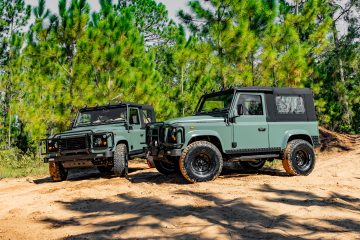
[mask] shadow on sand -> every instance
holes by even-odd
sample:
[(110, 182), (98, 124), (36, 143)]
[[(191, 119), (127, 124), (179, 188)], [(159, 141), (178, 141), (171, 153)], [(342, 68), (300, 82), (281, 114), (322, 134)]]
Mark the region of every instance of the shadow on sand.
[[(114, 196), (111, 201), (92, 198), (80, 198), (73, 201), (58, 201), (64, 208), (75, 213), (77, 217), (73, 217), (63, 220), (52, 218), (46, 218), (42, 220), (53, 228), (60, 228), (69, 226), (80, 227), (85, 222), (92, 230), (85, 233), (70, 236), (66, 239), (109, 239), (118, 238), (137, 230), (142, 229), (151, 229), (151, 236), (149, 232), (136, 233), (135, 239), (144, 239), (161, 237), (163, 239), (172, 239), (176, 238), (187, 239), (195, 239), (202, 238), (208, 227), (218, 227), (227, 238), (244, 239), (282, 239), (286, 238), (295, 239), (309, 239), (321, 232), (335, 235), (348, 232), (360, 232), (360, 224), (352, 219), (332, 219), (326, 216), (317, 220), (317, 224), (295, 221), (293, 216), (287, 214), (277, 215), (270, 214), (267, 210), (241, 197), (233, 199), (222, 199), (211, 193), (180, 190), (174, 190), (171, 195), (183, 199), (185, 204), (190, 197), (202, 202), (204, 204), (189, 204), (182, 207), (171, 202), (162, 200), (161, 197), (137, 196), (125, 193)], [(254, 191), (269, 192), (277, 197), (264, 199), (266, 201), (304, 207), (319, 206), (339, 209), (343, 211), (359, 212), (360, 200), (336, 193), (332, 193), (330, 198), (324, 199), (312, 193), (302, 191), (277, 189), (269, 185), (263, 185)], [(292, 229), (301, 229), (307, 234), (303, 235), (292, 235)], [(189, 216), (197, 221), (189, 223), (180, 220)], [(98, 221), (98, 217), (108, 220)], [(270, 231), (276, 229), (278, 231)]]
[[(111, 179), (112, 178), (116, 178), (116, 176), (112, 174), (109, 174), (101, 173), (95, 168), (89, 168), (85, 169), (70, 169), (68, 175), (67, 181), (72, 181), (91, 180), (95, 180), (101, 178)], [(52, 182), (52, 181), (50, 177), (43, 177), (45, 178), (40, 178), (32, 181), (36, 184), (40, 184)], [(139, 171), (143, 170), (146, 168), (134, 167), (129, 167), (128, 171), (129, 173), (130, 174)]]

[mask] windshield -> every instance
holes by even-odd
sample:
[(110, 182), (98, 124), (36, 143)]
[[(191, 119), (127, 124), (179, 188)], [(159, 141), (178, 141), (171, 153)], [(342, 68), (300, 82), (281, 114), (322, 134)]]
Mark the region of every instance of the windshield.
[(119, 107), (117, 108), (108, 108), (92, 110), (87, 110), (79, 112), (78, 116), (75, 122), (74, 127), (90, 125), (94, 125), (101, 124), (119, 122), (125, 122), (126, 120), (126, 116), (127, 108), (125, 107)]
[(203, 97), (201, 102), (197, 111), (197, 114), (209, 114), (214, 113), (225, 112), (229, 110), (233, 97), (234, 93), (222, 93), (224, 94), (213, 96), (207, 96)]

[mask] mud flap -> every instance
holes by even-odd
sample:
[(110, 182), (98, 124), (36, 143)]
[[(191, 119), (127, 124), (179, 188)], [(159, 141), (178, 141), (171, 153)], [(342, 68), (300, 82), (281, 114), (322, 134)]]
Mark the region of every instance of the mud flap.
[(146, 156), (146, 160), (149, 167), (150, 168), (155, 168), (154, 159), (152, 155), (151, 156), (150, 152), (147, 152)]
[(49, 162), (49, 172), (51, 177), (53, 181), (61, 181), (61, 177), (59, 173), (59, 169), (58, 168), (57, 163), (53, 162), (55, 161), (50, 161), (52, 162)]

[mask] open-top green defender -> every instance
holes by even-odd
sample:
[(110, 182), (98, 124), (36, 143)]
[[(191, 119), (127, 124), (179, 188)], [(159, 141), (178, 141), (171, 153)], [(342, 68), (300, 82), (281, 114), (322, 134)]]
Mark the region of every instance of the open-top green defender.
[(214, 179), (221, 173), (224, 161), (239, 161), (243, 169), (256, 170), (262, 168), (267, 160), (281, 159), (286, 172), (291, 175), (309, 175), (313, 169), (315, 164), (314, 147), (319, 144), (319, 133), (313, 99), (313, 92), (309, 89), (258, 87), (247, 87), (243, 88), (235, 88), (203, 95), (199, 101), (194, 116), (173, 119), (162, 123), (155, 123), (147, 125), (148, 160), (153, 163), (160, 173), (169, 174), (179, 170), (188, 181), (193, 182), (209, 181)]
[(67, 169), (74, 168), (83, 168), (96, 166), (100, 172), (109, 172), (113, 171), (117, 176), (122, 176), (126, 174), (127, 166), (127, 160), (136, 157), (145, 157), (145, 125), (155, 121), (155, 114), (152, 106), (133, 103), (119, 103), (119, 104), (90, 107), (86, 107), (80, 110), (69, 131), (54, 135), (45, 140), (46, 152), (45, 162), (49, 162), (49, 169), (51, 177), (53, 181), (61, 181), (67, 179)]

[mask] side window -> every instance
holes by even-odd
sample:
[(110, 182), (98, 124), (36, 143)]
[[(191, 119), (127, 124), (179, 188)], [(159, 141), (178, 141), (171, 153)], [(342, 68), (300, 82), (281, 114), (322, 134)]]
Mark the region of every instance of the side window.
[(147, 110), (143, 110), (145, 109), (141, 110), (140, 110), (142, 115), (142, 119), (143, 119), (145, 125), (152, 122), (152, 120), (151, 111)]
[(251, 95), (241, 94), (238, 101), (238, 104), (242, 104), (243, 108), (243, 114), (246, 115), (263, 115), (263, 109), (261, 97), (260, 95)]
[(139, 115), (138, 113), (138, 109), (136, 108), (130, 108), (129, 119), (130, 124), (139, 125), (140, 123)]
[(276, 96), (275, 100), (278, 114), (304, 114), (305, 112), (304, 100), (303, 97), (299, 96)]

